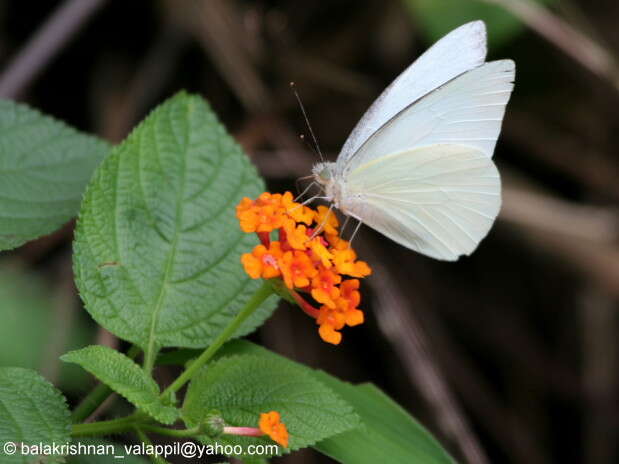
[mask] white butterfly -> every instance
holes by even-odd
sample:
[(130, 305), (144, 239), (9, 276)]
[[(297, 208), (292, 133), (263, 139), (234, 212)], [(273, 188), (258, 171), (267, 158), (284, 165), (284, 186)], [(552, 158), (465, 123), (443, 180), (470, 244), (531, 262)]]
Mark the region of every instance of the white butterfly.
[(486, 63), (486, 30), (483, 21), (475, 21), (455, 29), (431, 47), (390, 84), (365, 113), (346, 141), (335, 163), (318, 163), (312, 168), (313, 178), (324, 188), (326, 198), (346, 215), (354, 217), (404, 246), (434, 258), (452, 261), (463, 255), (472, 253), (491, 228), (501, 206), (501, 186), (499, 174), (491, 159), (515, 78), (515, 63), (509, 59)]

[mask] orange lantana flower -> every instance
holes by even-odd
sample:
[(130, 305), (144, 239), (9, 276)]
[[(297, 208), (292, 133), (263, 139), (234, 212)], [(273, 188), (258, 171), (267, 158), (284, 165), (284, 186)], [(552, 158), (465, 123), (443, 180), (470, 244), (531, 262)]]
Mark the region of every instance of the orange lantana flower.
[(328, 269), (321, 269), (316, 276), (312, 279), (311, 292), (312, 297), (318, 302), (326, 305), (331, 308), (336, 308), (335, 300), (340, 296), (340, 290), (337, 286), (342, 280), (340, 275)]
[(321, 236), (317, 236), (312, 239), (307, 245), (311, 249), (313, 258), (321, 263), (323, 267), (327, 268), (331, 268), (333, 264), (332, 263), (334, 256), (328, 249), (328, 248), (325, 246), (329, 244)]
[(268, 248), (261, 244), (255, 247), (251, 254), (248, 253), (242, 254), (241, 261), (248, 275), (255, 279), (262, 277), (267, 279), (280, 276), (281, 272), (278, 260), (283, 256), (280, 242), (273, 241)]
[(285, 234), (286, 240), (290, 247), (296, 250), (306, 250), (306, 245), (309, 239), (308, 231), (306, 226), (302, 224), (298, 225), (294, 220), (290, 219), (284, 221), (282, 230)]
[(298, 288), (306, 288), (310, 283), (310, 281), (318, 272), (310, 258), (306, 253), (297, 250), (286, 252), (281, 261), (281, 271), (286, 285), (289, 289)]
[(358, 290), (360, 286), (360, 281), (357, 279), (350, 279), (343, 282), (340, 287), (341, 297), (347, 301), (350, 308), (357, 308), (360, 303), (361, 299), (360, 293)]
[(288, 447), (289, 437), (287, 429), (284, 423), (281, 422), (280, 414), (276, 411), (270, 411), (270, 412), (260, 414), (259, 427), (261, 431), (283, 447)]
[(291, 192), (285, 192), (282, 196), (281, 203), (285, 211), (294, 221), (299, 222), (305, 223), (307, 225), (311, 225), (317, 214), (310, 208), (301, 204), (294, 202)]
[(338, 234), (337, 227), (339, 226), (339, 222), (336, 216), (330, 208), (321, 205), (317, 207), (316, 222), (321, 229), (325, 231), (326, 234), (331, 234), (335, 235)]
[[(320, 206), (315, 210), (294, 201), (291, 193), (273, 194), (265, 192), (255, 200), (244, 198), (237, 207), (237, 215), (242, 231), (257, 233), (262, 243), (254, 248), (253, 252), (243, 254), (241, 260), (248, 275), (253, 278), (282, 279), (291, 297), (310, 317), (315, 318), (319, 328), (319, 334), (327, 343), (340, 344), (342, 337), (340, 330), (346, 326), (360, 325), (364, 320), (364, 314), (359, 308), (361, 297), (359, 290), (360, 283), (358, 279), (343, 280), (343, 276), (362, 278), (372, 273), (367, 263), (357, 260), (357, 255), (348, 242), (340, 237), (338, 232), (339, 222), (334, 212), (324, 206)], [(279, 240), (271, 242), (271, 232), (278, 230)], [(301, 295), (312, 295), (310, 299)]]
[(364, 277), (371, 274), (371, 270), (367, 263), (360, 261), (356, 261), (356, 252), (351, 248), (345, 248), (347, 249), (335, 250), (335, 256), (333, 261), (336, 268), (339, 273), (348, 275), (352, 277)]

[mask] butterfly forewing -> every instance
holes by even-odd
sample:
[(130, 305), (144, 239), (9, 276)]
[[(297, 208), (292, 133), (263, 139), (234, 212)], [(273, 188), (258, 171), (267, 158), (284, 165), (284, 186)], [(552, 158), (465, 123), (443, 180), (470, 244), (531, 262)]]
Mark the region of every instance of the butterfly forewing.
[(410, 104), (459, 75), (480, 65), (485, 61), (486, 53), (486, 29), (483, 21), (476, 21), (466, 24), (454, 30), (437, 42), (404, 71), (387, 87), (366, 112), (348, 137), (338, 157), (338, 163), (342, 164), (356, 152), (369, 137), (388, 121)]
[(390, 153), (394, 153), (417, 147), (445, 143), (465, 145), (478, 149), (491, 158), (500, 131), (506, 105), (512, 92), (515, 69), (514, 62), (508, 59), (487, 63), (463, 74), (409, 106), (375, 132), (341, 169), (344, 176), (359, 166)]

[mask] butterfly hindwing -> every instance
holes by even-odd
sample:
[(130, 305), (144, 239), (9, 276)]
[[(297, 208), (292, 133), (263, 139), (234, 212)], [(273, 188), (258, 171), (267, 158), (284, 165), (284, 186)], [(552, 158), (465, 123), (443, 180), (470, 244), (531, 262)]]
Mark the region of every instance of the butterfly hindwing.
[(438, 144), (395, 153), (375, 159), (359, 167), (349, 175), (346, 184), (346, 197), (341, 199), (340, 206), (343, 212), (359, 218), (366, 224), (404, 246), (434, 258), (453, 261), (462, 255), (470, 254), (489, 231), (500, 209), (500, 177), (492, 160), (481, 151), (467, 146), (448, 144)]

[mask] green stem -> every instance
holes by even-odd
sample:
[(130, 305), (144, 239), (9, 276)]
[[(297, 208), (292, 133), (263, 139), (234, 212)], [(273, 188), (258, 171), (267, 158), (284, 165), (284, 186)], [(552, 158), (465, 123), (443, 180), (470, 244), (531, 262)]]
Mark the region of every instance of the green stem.
[[(140, 440), (147, 445), (152, 445), (151, 441), (141, 428), (135, 426), (134, 430)], [(170, 464), (166, 460), (158, 455), (149, 455), (149, 457), (154, 464)]]
[(236, 332), (239, 327), (273, 292), (271, 285), (265, 281), (255, 294), (249, 300), (244, 307), (231, 322), (219, 335), (215, 341), (195, 360), (189, 366), (179, 377), (162, 392), (161, 398), (165, 398), (172, 393), (177, 391), (194, 376), (199, 369), (208, 362), (224, 343)]
[(113, 434), (127, 431), (135, 427), (135, 425), (143, 418), (135, 414), (132, 415), (111, 420), (80, 424), (73, 424), (71, 434), (73, 437), (86, 436), (93, 436)]
[(144, 361), (143, 367), (145, 372), (149, 375), (151, 375), (157, 356), (159, 352), (159, 348), (156, 346), (149, 346), (149, 349), (145, 352)]
[(158, 426), (154, 425), (145, 424), (141, 424), (139, 429), (146, 431), (159, 434), (177, 438), (194, 437), (200, 433), (200, 426), (189, 429), (172, 429)]
[[(100, 382), (82, 401), (72, 412), (71, 419), (73, 423), (78, 423), (83, 421), (93, 413), (113, 392), (108, 386)], [(140, 353), (141, 349), (134, 344), (127, 353), (128, 358), (134, 359)]]

